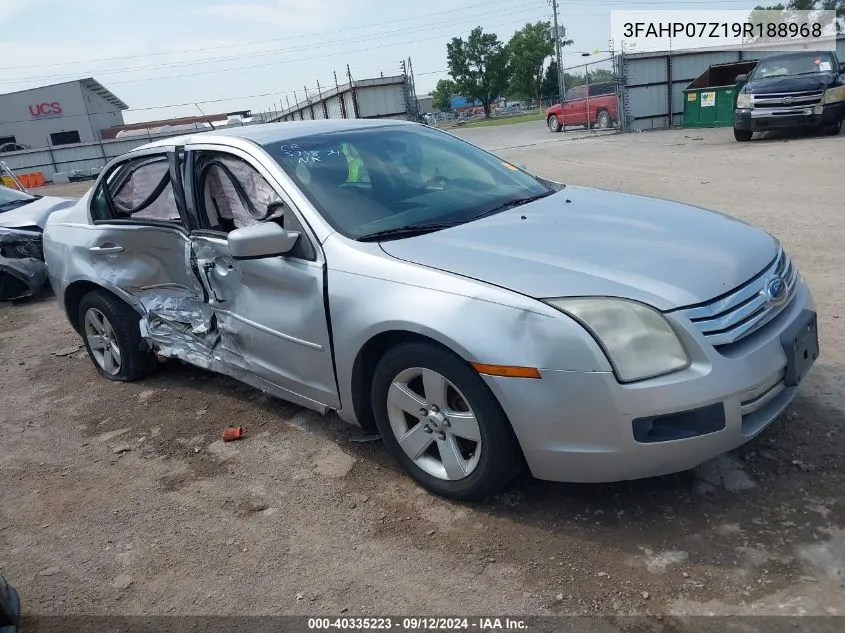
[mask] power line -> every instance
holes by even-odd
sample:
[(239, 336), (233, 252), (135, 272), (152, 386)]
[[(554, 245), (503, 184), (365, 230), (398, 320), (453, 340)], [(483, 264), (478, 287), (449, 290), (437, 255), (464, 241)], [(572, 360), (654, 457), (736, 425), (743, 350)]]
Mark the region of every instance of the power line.
[(48, 64), (0, 67), (0, 70), (13, 70), (62, 66), (73, 64), (93, 63), (133, 59), (217, 50), (282, 42), (286, 42), (295, 39), (304, 39), (321, 35), (333, 35), (340, 32), (345, 32), (410, 21), (415, 19), (460, 12), (477, 8), (488, 8), (494, 5), (507, 4), (513, 6), (513, 0), (488, 0), (490, 1), (463, 7), (401, 18), (362, 25), (296, 35), (266, 40), (212, 46), (199, 48), (163, 51), (132, 55), (69, 61), (52, 63)]
[[(160, 110), (172, 108), (195, 106), (198, 104), (209, 104), (220, 103), (231, 101), (275, 97), (294, 94), (294, 89), (287, 90), (278, 90), (264, 93), (202, 100), (196, 100), (188, 102), (155, 106), (150, 106), (134, 108), (130, 108), (124, 112), (139, 112), (155, 110)], [(415, 72), (415, 76), (423, 76), (448, 72), (447, 68), (442, 70), (419, 72)], [(90, 116), (87, 114), (65, 115), (58, 117), (50, 117), (65, 119), (84, 117)], [(28, 123), (32, 121), (30, 118), (25, 120), (7, 121), (2, 121), (3, 124), (24, 123)], [(362, 73), (365, 75), (374, 73)]]
[[(322, 43), (318, 43), (255, 53), (247, 53), (234, 56), (172, 63), (153, 66), (146, 65), (121, 68), (114, 68), (96, 71), (76, 71), (72, 74), (66, 73), (51, 75), (41, 75), (11, 79), (3, 83), (26, 83), (32, 81), (54, 81), (58, 79), (73, 78), (87, 74), (95, 74), (99, 77), (105, 75), (119, 74), (127, 72), (158, 70), (232, 61), (245, 58), (249, 59), (310, 50)], [(394, 37), (412, 33), (429, 31), (445, 27), (450, 27), (464, 22), (463, 18), (457, 21), (452, 20), (424, 25), (429, 28), (410, 27), (374, 34), (361, 35), (349, 38), (329, 42), (325, 45), (332, 46), (369, 41), (376, 37)], [(491, 12), (487, 10), (483, 16), (471, 16), (472, 20), (479, 17), (515, 15), (531, 13), (543, 6), (541, 1), (515, 11), (509, 8)]]
[[(282, 60), (259, 64), (240, 66), (173, 75), (113, 81), (109, 81), (109, 85), (118, 85), (156, 81), (171, 79), (195, 77), (235, 71), (249, 70), (293, 63), (299, 63), (338, 56), (339, 52), (331, 52), (320, 55), (304, 58), (299, 58), (288, 60)], [(383, 49), (384, 44), (371, 47), (343, 51), (343, 54), (349, 55)], [(411, 44), (444, 38), (443, 33), (433, 36), (405, 41), (401, 44)], [(515, 20), (511, 19), (506, 22), (500, 23), (488, 24), (487, 27), (503, 26), (513, 24)], [(418, 29), (425, 32), (425, 29)]]

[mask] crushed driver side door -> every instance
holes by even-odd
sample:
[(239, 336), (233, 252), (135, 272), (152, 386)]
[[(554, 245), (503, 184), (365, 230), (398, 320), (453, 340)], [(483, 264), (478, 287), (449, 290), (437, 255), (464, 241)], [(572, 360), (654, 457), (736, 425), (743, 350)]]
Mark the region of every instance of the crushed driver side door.
[(215, 345), (213, 313), (204, 301), (204, 289), (193, 267), (182, 183), (184, 164), (181, 148), (157, 148), (133, 154), (112, 166), (99, 180), (92, 196), (90, 212), (97, 230), (79, 233), (90, 239), (86, 242), (88, 263), (93, 270), (92, 277), (136, 307), (143, 315), (140, 321), (141, 335), (163, 355), (178, 355), (173, 350), (186, 348), (209, 349)]
[[(190, 235), (197, 267), (206, 290), (207, 301), (215, 316), (220, 338), (218, 348), (243, 359), (243, 367), (252, 377), (241, 375), (242, 379), (288, 400), (319, 411), (339, 407), (325, 296), (325, 269), (318, 243), (301, 220), (283, 189), (256, 158), (236, 148), (198, 145), (189, 150), (194, 169), (187, 190), (188, 205), (198, 219), (199, 225)], [(293, 250), (286, 254), (236, 261), (229, 252), (227, 235), (230, 231), (261, 222), (277, 222), (300, 235)]]

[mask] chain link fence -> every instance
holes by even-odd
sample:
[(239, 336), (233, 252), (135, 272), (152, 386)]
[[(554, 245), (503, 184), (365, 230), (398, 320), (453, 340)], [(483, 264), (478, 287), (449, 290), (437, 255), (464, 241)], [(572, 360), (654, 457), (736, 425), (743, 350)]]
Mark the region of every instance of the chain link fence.
[(566, 131), (578, 129), (601, 130), (621, 130), (620, 86), (621, 82), (613, 56), (564, 68), (563, 73), (565, 91), (563, 103), (560, 103), (559, 95), (554, 93), (543, 95), (541, 108), (555, 108), (546, 119), (552, 131)]

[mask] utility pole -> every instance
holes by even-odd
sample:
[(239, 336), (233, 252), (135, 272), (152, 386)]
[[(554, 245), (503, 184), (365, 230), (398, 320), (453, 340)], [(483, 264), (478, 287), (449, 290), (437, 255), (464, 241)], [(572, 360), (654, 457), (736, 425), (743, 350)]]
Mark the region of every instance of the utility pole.
[(347, 113), (345, 103), (342, 94), (340, 90), (336, 71), (333, 71), (334, 79), (336, 87), (336, 94), (339, 101), (341, 114), (341, 118), (346, 119), (347, 117)]
[(354, 118), (360, 118), (360, 114), (358, 102), (357, 97), (357, 90), (351, 72), (349, 64), (347, 62), (347, 75), (349, 82), (350, 90), (352, 95), (353, 111)]
[[(563, 71), (560, 36), (558, 18), (558, 5), (557, 0), (551, 0), (553, 9), (553, 22), (555, 46), (558, 72), (559, 94), (559, 101), (562, 105), (564, 99), (565, 89), (565, 76)], [(565, 122), (563, 127), (565, 130)]]
[(413, 100), (414, 112), (415, 119), (419, 119), (420, 114), (419, 111), (419, 103), (417, 97), (413, 67), (412, 60), (409, 56), (408, 61), (408, 67), (410, 75), (411, 85), (411, 96)]

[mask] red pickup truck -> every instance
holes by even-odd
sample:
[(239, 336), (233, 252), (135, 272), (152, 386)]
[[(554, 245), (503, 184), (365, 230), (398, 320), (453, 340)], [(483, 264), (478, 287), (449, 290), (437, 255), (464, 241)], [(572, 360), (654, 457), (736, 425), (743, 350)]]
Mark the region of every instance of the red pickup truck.
[[(602, 129), (609, 128), (618, 121), (618, 104), (615, 83), (596, 83), (588, 86), (584, 85), (573, 87), (566, 92), (563, 104), (556, 104), (548, 108), (546, 115), (548, 126), (551, 132), (560, 132), (564, 126), (587, 126)], [(587, 119), (589, 115), (589, 126)]]

